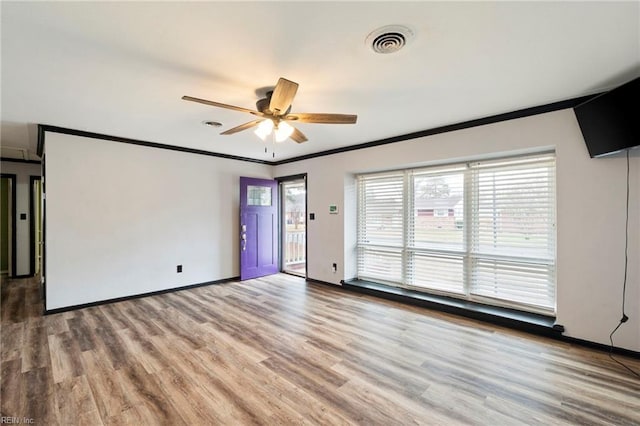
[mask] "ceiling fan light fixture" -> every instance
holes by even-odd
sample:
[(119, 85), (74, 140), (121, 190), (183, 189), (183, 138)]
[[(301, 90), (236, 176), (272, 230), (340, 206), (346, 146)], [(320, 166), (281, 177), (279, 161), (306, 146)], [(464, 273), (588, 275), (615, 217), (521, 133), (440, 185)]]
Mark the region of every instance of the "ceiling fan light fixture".
[[(250, 129), (254, 129), (255, 134), (265, 142), (271, 134), (273, 142), (283, 142), (289, 138), (298, 143), (302, 143), (308, 140), (304, 133), (285, 122), (290, 120), (299, 123), (340, 124), (355, 124), (357, 120), (357, 115), (351, 114), (317, 113), (303, 113), (289, 114), (299, 84), (281, 77), (273, 89), (267, 92), (267, 96), (256, 103), (257, 111), (241, 107), (189, 96), (182, 96), (183, 100), (251, 114), (255, 117), (253, 120), (228, 129), (219, 134), (224, 135), (232, 135)], [(203, 124), (214, 126), (220, 126), (216, 121)]]
[(266, 140), (266, 139), (272, 131), (274, 124), (272, 120), (270, 119), (266, 119), (260, 123), (254, 132), (258, 137), (264, 141)]
[(282, 121), (278, 123), (275, 129), (275, 139), (277, 143), (283, 142), (293, 134), (294, 128), (286, 122)]

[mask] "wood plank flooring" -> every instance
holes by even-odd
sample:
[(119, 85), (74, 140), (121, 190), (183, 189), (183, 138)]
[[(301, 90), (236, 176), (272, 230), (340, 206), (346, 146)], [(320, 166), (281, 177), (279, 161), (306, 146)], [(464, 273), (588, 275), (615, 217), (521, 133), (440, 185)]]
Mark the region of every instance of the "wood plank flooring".
[[(442, 424), (519, 425), (593, 424), (640, 425), (640, 381), (600, 352), (444, 314), (342, 291), (283, 274), (267, 278), (209, 286), (45, 316), (38, 287), (34, 279), (9, 280), (1, 286), (1, 416), (32, 419), (37, 425), (147, 425), (284, 424), (373, 425)], [(640, 360), (618, 357), (636, 370), (640, 370)]]

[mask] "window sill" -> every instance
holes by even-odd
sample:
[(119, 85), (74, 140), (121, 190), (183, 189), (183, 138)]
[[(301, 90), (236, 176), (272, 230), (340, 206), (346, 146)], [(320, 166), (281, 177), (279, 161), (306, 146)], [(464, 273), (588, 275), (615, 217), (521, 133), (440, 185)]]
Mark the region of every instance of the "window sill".
[(555, 318), (553, 317), (506, 308), (492, 306), (448, 297), (429, 294), (357, 279), (342, 281), (342, 287), (347, 290), (358, 292), (413, 305), (441, 311), (495, 324), (545, 336), (559, 337), (564, 330), (563, 326), (555, 324)]

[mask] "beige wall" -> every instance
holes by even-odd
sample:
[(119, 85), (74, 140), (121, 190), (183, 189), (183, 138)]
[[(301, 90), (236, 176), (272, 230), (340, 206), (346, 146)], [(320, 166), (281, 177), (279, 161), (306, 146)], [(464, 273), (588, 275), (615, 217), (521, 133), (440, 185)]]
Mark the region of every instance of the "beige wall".
[[(46, 132), (46, 272), (47, 310), (162, 290), (239, 276), (239, 179), (240, 175), (271, 178), (271, 166), (56, 133)], [(177, 264), (183, 265), (183, 273), (176, 273)]]

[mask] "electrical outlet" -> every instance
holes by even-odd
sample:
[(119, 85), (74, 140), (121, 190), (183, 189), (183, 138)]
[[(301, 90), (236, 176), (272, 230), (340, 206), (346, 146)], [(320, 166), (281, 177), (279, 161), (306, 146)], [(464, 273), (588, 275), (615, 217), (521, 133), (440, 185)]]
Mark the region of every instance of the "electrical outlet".
[(337, 271), (337, 264), (335, 263), (332, 264), (332, 269), (333, 273), (336, 273)]
[(182, 273), (182, 265), (177, 265), (177, 269), (176, 267), (177, 273)]

